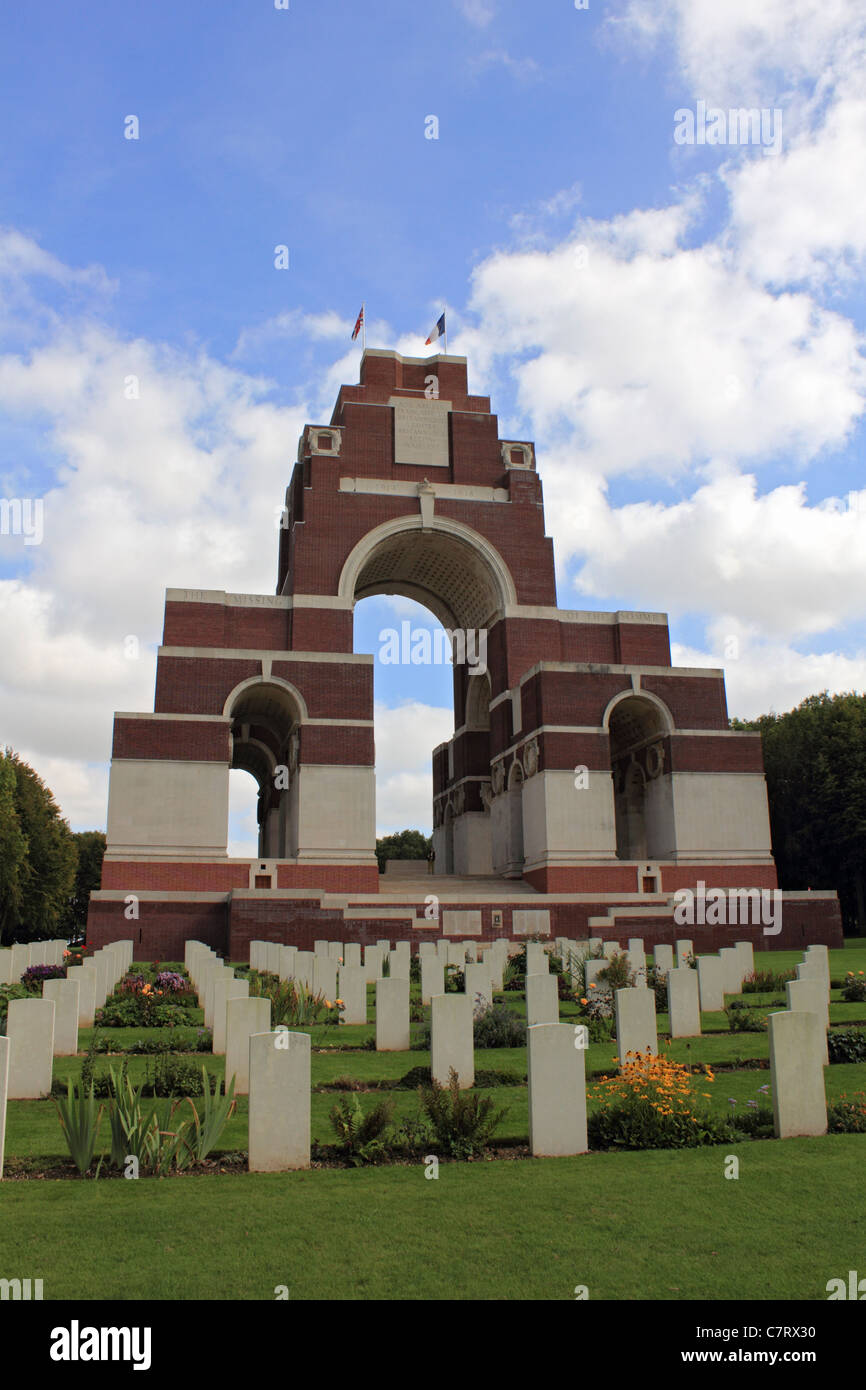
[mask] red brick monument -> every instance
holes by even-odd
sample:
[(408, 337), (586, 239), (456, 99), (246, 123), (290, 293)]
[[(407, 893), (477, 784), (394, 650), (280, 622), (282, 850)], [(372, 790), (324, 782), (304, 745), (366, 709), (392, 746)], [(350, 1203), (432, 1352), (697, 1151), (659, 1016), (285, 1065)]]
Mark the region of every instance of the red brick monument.
[[(730, 731), (721, 670), (671, 667), (667, 619), (662, 613), (560, 611), (533, 443), (501, 439), (488, 398), (468, 394), (466, 359), (442, 355), (422, 360), (368, 349), (357, 385), (342, 386), (329, 425), (305, 427), (285, 499), (275, 596), (168, 590), (153, 713), (116, 714), (102, 889), (91, 897), (87, 940), (95, 945), (131, 933), (146, 957), (178, 959), (190, 937), (244, 959), (251, 938), (293, 942), (527, 935), (643, 937), (647, 945), (686, 936), (707, 952), (752, 935), (757, 947), (842, 943), (835, 893), (777, 894), (779, 921), (744, 924), (744, 909), (777, 889), (759, 735)], [(353, 652), (353, 608), (359, 598), (382, 593), (408, 596), (429, 608), (448, 632), (454, 652), (455, 734), (433, 753), (434, 878), (379, 877), (375, 856), (374, 657)], [(259, 784), (259, 859), (242, 861), (227, 856), (229, 769), (246, 768)], [(697, 894), (694, 924), (673, 916), (683, 888)], [(741, 890), (739, 925), (730, 925), (728, 890)], [(701, 906), (712, 890), (725, 890), (721, 909)]]

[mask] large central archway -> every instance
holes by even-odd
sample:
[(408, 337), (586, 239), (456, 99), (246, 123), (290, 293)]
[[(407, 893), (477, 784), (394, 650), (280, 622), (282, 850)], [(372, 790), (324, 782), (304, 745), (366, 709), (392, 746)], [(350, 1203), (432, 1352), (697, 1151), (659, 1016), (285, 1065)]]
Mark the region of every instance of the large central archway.
[[(422, 518), (411, 516), (379, 527), (369, 533), (347, 557), (340, 583), (340, 596), (354, 603), (378, 595), (399, 595), (423, 605), (443, 625), (451, 653), (454, 721), (452, 739), (432, 750), (434, 766), (444, 766), (448, 790), (434, 798), (433, 837), (437, 874), (492, 874), (494, 861), (489, 803), (480, 793), (490, 785), (490, 675), (487, 665), (487, 634), (494, 621), (516, 597), (513, 580), (501, 556), (490, 543), (464, 525), (442, 518), (425, 527)], [(516, 843), (510, 843), (503, 858), (511, 874), (516, 873)]]

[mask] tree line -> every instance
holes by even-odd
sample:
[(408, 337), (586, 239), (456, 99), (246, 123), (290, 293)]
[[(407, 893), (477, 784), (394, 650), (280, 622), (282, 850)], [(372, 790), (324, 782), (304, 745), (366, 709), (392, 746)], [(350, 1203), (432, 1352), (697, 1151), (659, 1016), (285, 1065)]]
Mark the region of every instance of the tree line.
[(773, 853), (776, 861), (780, 887), (787, 890), (834, 889), (838, 892), (846, 933), (866, 931), (866, 696), (854, 692), (832, 695), (826, 692), (806, 698), (793, 710), (783, 714), (770, 713), (748, 721), (731, 719), (730, 728), (760, 732), (767, 782)]
[(74, 936), (84, 931), (90, 892), (99, 886), (106, 835), (98, 831), (72, 832), (53, 796), (37, 773), (9, 747), (0, 752), (0, 947), (16, 942)]

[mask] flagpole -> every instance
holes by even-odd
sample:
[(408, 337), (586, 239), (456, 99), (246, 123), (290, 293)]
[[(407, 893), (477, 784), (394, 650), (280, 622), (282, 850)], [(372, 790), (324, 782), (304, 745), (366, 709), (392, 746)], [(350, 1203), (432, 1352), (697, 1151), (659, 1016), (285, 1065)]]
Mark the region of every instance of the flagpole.
[(447, 346), (447, 319), (443, 324), (443, 330), (444, 350), (446, 356), (448, 351)]
[(362, 352), (366, 353), (366, 305), (364, 301), (362, 304)]

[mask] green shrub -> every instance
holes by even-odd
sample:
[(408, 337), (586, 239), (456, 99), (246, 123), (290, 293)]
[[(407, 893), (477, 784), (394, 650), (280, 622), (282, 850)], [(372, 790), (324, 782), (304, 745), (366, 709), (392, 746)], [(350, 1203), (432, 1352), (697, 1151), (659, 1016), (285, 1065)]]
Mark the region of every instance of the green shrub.
[(57, 1098), (55, 1102), (62, 1130), (74, 1162), (82, 1176), (89, 1171), (95, 1154), (103, 1107), (96, 1104), (93, 1088), (87, 1089), (81, 1085), (73, 1087), (73, 1081), (68, 1079), (66, 1096)]
[(647, 968), (647, 987), (654, 991), (656, 1012), (666, 1013), (668, 1009), (667, 982), (667, 974), (654, 965)]
[(731, 1137), (730, 1121), (714, 1116), (703, 1102), (711, 1097), (703, 1088), (713, 1083), (712, 1073), (693, 1076), (685, 1065), (666, 1057), (628, 1053), (620, 1072), (599, 1082), (594, 1093), (599, 1107), (588, 1117), (588, 1141), (591, 1149), (653, 1149), (694, 1147), (724, 1142)]
[(393, 1116), (394, 1102), (389, 1098), (378, 1101), (365, 1114), (357, 1095), (341, 1097), (331, 1111), (329, 1118), (338, 1140), (338, 1147), (355, 1167), (384, 1155), (386, 1151), (385, 1134)]
[(866, 1133), (866, 1093), (858, 1092), (850, 1099), (844, 1094), (828, 1106), (828, 1133)]
[(31, 997), (31, 991), (24, 985), (19, 983), (0, 985), (0, 1035), (5, 1035), (9, 1001), (15, 999), (26, 999)]
[(194, 1024), (197, 1016), (194, 1004), (169, 1004), (153, 1003), (149, 997), (137, 994), (112, 995), (95, 1015), (95, 1025), (99, 1027), (117, 1028), (134, 1027), (161, 1027), (170, 1028)]
[(475, 1049), (515, 1047), (525, 1046), (526, 1040), (526, 1020), (502, 1002), (488, 1008), (475, 1019), (473, 1027)]
[(742, 993), (771, 993), (778, 990), (784, 990), (785, 984), (796, 978), (796, 971), (792, 970), (777, 972), (770, 970), (758, 970), (746, 977), (742, 986)]
[(848, 1002), (863, 1002), (866, 998), (866, 977), (861, 970), (855, 977), (853, 972), (848, 971), (842, 990), (842, 999)]
[(422, 1112), (426, 1116), (434, 1136), (435, 1143), (445, 1154), (462, 1159), (470, 1158), (482, 1152), (505, 1111), (495, 1110), (491, 1097), (482, 1097), (469, 1090), (460, 1090), (458, 1073), (451, 1067), (449, 1085), (446, 1089), (434, 1079), (429, 1088), (419, 1087), (419, 1096)]
[(829, 1029), (828, 1034), (828, 1050), (830, 1063), (849, 1063), (866, 1061), (866, 1029), (837, 1030)]
[(767, 1017), (751, 1009), (742, 1000), (734, 1000), (724, 1010), (728, 1020), (729, 1032), (762, 1032), (767, 1030)]

